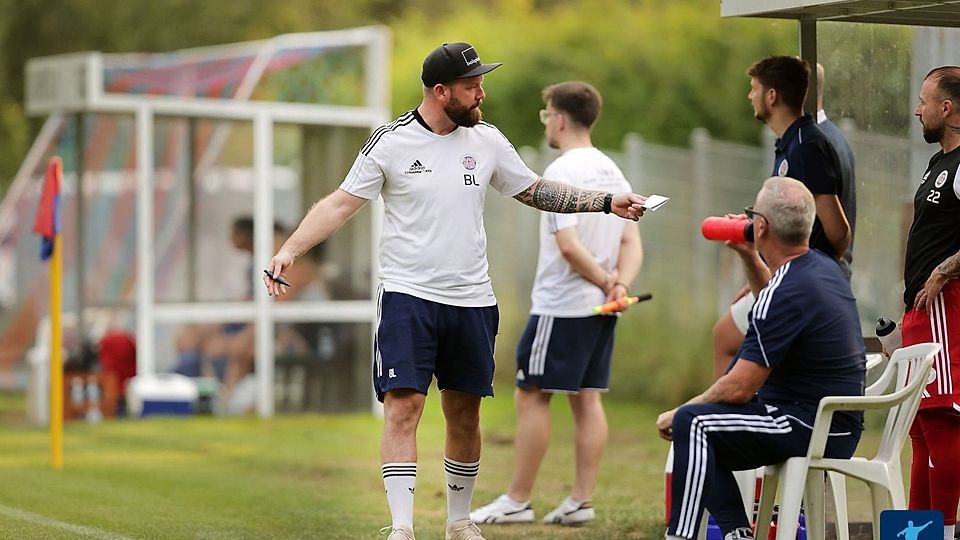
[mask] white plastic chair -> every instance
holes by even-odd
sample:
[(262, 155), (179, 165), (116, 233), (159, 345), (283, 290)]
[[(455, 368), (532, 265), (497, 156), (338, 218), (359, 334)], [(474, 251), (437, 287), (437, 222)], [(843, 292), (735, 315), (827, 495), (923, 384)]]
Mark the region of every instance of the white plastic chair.
[[(807, 539), (824, 540), (824, 470), (830, 475), (830, 480), (837, 496), (838, 520), (838, 539), (848, 538), (845, 502), (845, 475), (865, 481), (870, 488), (873, 507), (873, 531), (878, 536), (880, 512), (887, 509), (905, 509), (906, 505), (900, 461), (902, 448), (916, 413), (935, 355), (942, 349), (938, 343), (924, 343), (896, 350), (879, 379), (867, 389), (864, 396), (827, 396), (820, 401), (806, 457), (791, 458), (783, 463), (766, 467), (757, 522), (756, 538), (768, 538), (773, 504), (779, 489), (780, 508), (776, 540), (795, 540), (801, 500), (805, 500)], [(871, 410), (889, 409), (878, 451), (873, 458), (832, 459), (823, 457), (833, 413), (842, 410)]]
[[(827, 481), (830, 486), (834, 501), (836, 536), (837, 540), (849, 540), (849, 523), (846, 505), (845, 475), (834, 471), (827, 471)], [(879, 372), (887, 366), (886, 357), (883, 353), (868, 353), (866, 357), (866, 377), (868, 381), (872, 378), (875, 372)], [(865, 390), (865, 395), (876, 395), (887, 388), (877, 389), (875, 384)]]

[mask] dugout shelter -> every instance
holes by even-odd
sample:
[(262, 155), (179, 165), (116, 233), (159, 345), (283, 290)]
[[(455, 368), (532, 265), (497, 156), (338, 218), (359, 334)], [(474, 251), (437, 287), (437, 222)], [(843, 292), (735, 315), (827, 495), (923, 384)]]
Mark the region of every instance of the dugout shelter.
[[(58, 154), (64, 161), (63, 203), (65, 335), (68, 343), (96, 337), (108, 329), (125, 328), (136, 336), (138, 373), (154, 373), (172, 368), (170, 340), (176, 325), (237, 322), (255, 325), (256, 412), (265, 418), (274, 414), (276, 331), (281, 324), (342, 326), (359, 343), (330, 385), (336, 408), (369, 408), (373, 400), (369, 379), (370, 349), (375, 321), (376, 247), (381, 208), (375, 200), (325, 246), (330, 296), (278, 303), (264, 293), (259, 271), (274, 253), (273, 223), (295, 227), (312, 202), (336, 187), (354, 160), (356, 151), (372, 130), (389, 121), (390, 32), (386, 27), (376, 26), (334, 31), (283, 35), (265, 40), (155, 54), (75, 53), (32, 59), (26, 66), (27, 113), (44, 118), (43, 126), (0, 207), (0, 295), (5, 328), (44, 327), (47, 275), (36, 254), (37, 240), (30, 230), (47, 158)], [(240, 214), (255, 218), (252, 266), (228, 245), (230, 222)], [(236, 300), (239, 291), (249, 300)]]
[[(823, 63), (845, 72), (841, 78), (845, 84), (831, 86), (830, 80), (838, 80), (836, 71), (827, 74), (826, 107), (833, 119), (844, 115), (832, 107), (838, 92), (860, 102), (858, 141), (850, 141), (865, 154), (857, 156), (858, 191), (874, 180), (879, 169), (903, 178), (902, 186), (890, 193), (867, 192), (867, 198), (857, 202), (863, 208), (901, 208), (896, 213), (879, 216), (868, 211), (859, 214), (856, 245), (880, 246), (885, 258), (881, 265), (870, 268), (874, 273), (903, 268), (903, 250), (913, 211), (912, 199), (916, 186), (914, 179), (920, 178), (934, 149), (923, 143), (919, 124), (912, 116), (922, 81), (929, 69), (942, 65), (958, 64), (956, 53), (960, 45), (960, 0), (720, 0), (720, 17), (743, 17), (797, 21), (800, 56), (815, 66), (823, 57)], [(858, 281), (858, 250), (854, 250), (854, 293), (887, 296), (885, 304), (901, 306), (902, 274), (895, 275), (899, 287), (879, 287)], [(907, 33), (906, 46), (890, 49), (891, 40), (881, 44), (877, 36), (883, 28), (887, 37), (897, 28)], [(804, 108), (806, 112), (817, 114), (817, 77), (812, 77)], [(894, 141), (905, 150), (878, 155), (869, 150), (884, 147), (883, 141)], [(864, 326), (868, 350), (879, 351), (879, 344), (870, 328)], [(845, 41), (851, 37), (868, 42), (866, 47)], [(849, 30), (859, 26), (864, 30), (846, 32), (839, 38), (839, 27)], [(863, 56), (852, 55), (843, 49), (867, 51)], [(892, 95), (897, 104), (871, 108), (874, 103), (890, 105)], [(896, 57), (906, 57), (906, 69)], [(888, 122), (890, 117), (899, 117), (898, 122)], [(878, 48), (871, 50), (870, 39)]]

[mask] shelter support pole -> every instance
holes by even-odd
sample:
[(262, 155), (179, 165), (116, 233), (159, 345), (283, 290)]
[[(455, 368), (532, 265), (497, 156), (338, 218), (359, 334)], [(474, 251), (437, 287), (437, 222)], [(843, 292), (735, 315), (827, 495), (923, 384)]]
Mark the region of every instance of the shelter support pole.
[(271, 173), (273, 166), (273, 121), (267, 112), (261, 112), (254, 118), (254, 160), (255, 180), (254, 233), (254, 269), (253, 274), (256, 312), (255, 319), (255, 358), (257, 390), (257, 414), (263, 418), (273, 417), (274, 411), (274, 354), (275, 332), (272, 314), (272, 298), (265, 293), (262, 283), (262, 271), (273, 254), (273, 225), (274, 221), (273, 198), (273, 189)]
[(800, 19), (800, 23), (799, 40), (800, 57), (809, 63), (811, 70), (809, 85), (808, 90), (804, 104), (804, 112), (816, 115), (817, 111), (817, 87), (818, 83), (816, 73), (816, 67), (818, 62), (817, 51), (817, 23), (816, 19)]
[(137, 225), (137, 270), (136, 287), (137, 303), (136, 307), (137, 323), (137, 374), (152, 374), (156, 372), (155, 358), (154, 289), (154, 276), (155, 258), (153, 237), (154, 211), (153, 158), (153, 133), (154, 119), (153, 112), (147, 105), (137, 109), (135, 116), (136, 145)]

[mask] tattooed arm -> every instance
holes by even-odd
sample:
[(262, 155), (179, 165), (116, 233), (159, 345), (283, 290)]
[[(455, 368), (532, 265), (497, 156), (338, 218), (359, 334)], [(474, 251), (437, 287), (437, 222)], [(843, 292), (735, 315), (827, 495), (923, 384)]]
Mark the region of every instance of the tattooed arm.
[(584, 190), (571, 185), (540, 178), (524, 191), (513, 197), (526, 205), (545, 211), (557, 213), (597, 212), (604, 211), (604, 200), (607, 195), (611, 195), (611, 212), (621, 217), (636, 221), (643, 213), (642, 203), (647, 199), (641, 196), (630, 193), (613, 194), (608, 192)]
[(934, 269), (925, 284), (923, 288), (917, 295), (914, 306), (917, 309), (923, 309), (935, 299), (947, 281), (960, 278), (960, 251), (945, 260)]
[(948, 258), (937, 267), (938, 272), (944, 275), (947, 280), (949, 280), (960, 278), (960, 252)]

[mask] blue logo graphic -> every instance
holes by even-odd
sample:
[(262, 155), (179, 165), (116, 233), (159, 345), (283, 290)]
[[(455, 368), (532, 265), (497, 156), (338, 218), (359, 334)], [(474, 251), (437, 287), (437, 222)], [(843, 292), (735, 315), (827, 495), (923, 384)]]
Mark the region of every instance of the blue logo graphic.
[(880, 540), (942, 540), (944, 533), (944, 521), (942, 512), (933, 510), (886, 510), (880, 513)]

